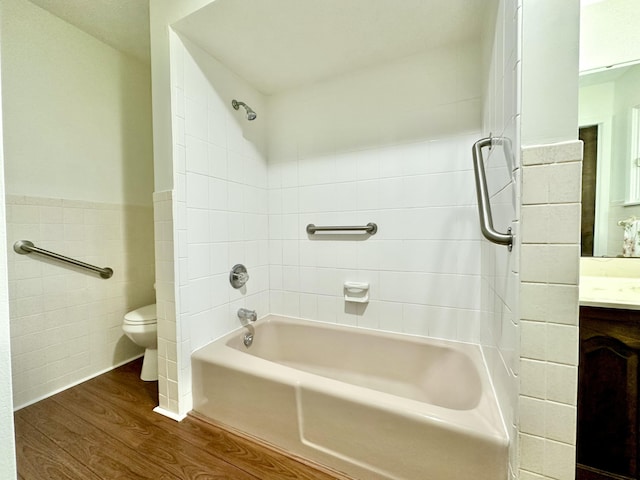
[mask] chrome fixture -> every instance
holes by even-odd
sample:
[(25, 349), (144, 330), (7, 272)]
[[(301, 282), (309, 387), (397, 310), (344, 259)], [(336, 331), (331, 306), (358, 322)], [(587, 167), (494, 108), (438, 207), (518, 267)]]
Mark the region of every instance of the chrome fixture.
[[(512, 251), (513, 237), (511, 226), (508, 228), (507, 233), (502, 233), (498, 232), (494, 229), (485, 171), (482, 150), (483, 147), (491, 147), (494, 145), (503, 145), (505, 148), (505, 153), (509, 158), (510, 150), (510, 141), (505, 138), (489, 136), (478, 141), (474, 144), (472, 149), (474, 170), (481, 230), (486, 239), (494, 243), (508, 246), (508, 250)], [(507, 158), (508, 162), (511, 159)]]
[(113, 274), (113, 270), (107, 266), (103, 268), (92, 265), (55, 253), (35, 246), (31, 241), (25, 240), (18, 240), (13, 247), (14, 251), (19, 254), (24, 254), (35, 253), (44, 256), (79, 267), (98, 273), (103, 279), (109, 279)]
[(237, 264), (232, 267), (232, 269), (230, 273), (229, 280), (233, 288), (238, 289), (242, 287), (246, 284), (249, 279), (249, 275), (245, 266), (241, 264)]
[(364, 231), (369, 234), (373, 235), (377, 233), (378, 228), (376, 223), (371, 222), (364, 226), (317, 226), (313, 224), (308, 224), (305, 231), (309, 234), (313, 234), (317, 232), (326, 231)]
[(250, 332), (246, 332), (243, 338), (243, 342), (245, 346), (247, 348), (251, 346), (253, 342), (254, 338), (254, 334)]
[(247, 321), (254, 322), (257, 320), (257, 314), (255, 310), (251, 310), (244, 308), (240, 308), (237, 313), (238, 318), (241, 320), (244, 325)]
[(257, 116), (257, 114), (247, 105), (243, 102), (233, 99), (232, 102), (232, 106), (235, 110), (239, 110), (239, 107), (242, 106), (246, 111), (246, 116), (249, 121), (255, 120)]

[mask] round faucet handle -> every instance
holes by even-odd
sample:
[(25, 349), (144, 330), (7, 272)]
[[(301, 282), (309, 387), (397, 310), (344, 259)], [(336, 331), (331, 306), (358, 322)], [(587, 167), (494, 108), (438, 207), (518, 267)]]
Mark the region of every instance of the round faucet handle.
[(245, 266), (241, 264), (236, 264), (232, 269), (229, 276), (229, 280), (233, 288), (239, 289), (245, 285), (249, 279), (249, 275)]

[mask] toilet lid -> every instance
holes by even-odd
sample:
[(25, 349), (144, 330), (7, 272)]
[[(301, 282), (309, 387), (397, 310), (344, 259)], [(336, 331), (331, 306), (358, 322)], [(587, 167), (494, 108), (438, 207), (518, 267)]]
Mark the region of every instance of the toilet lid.
[(126, 323), (135, 324), (142, 324), (157, 323), (157, 317), (156, 304), (152, 304), (137, 309), (132, 311), (125, 314), (124, 319)]

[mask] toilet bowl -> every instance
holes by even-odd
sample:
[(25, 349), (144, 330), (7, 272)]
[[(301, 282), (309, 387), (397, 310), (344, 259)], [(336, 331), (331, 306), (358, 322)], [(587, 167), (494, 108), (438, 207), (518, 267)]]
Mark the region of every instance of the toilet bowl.
[(143, 381), (154, 381), (158, 379), (157, 342), (157, 321), (156, 304), (152, 304), (137, 309), (127, 313), (124, 317), (122, 329), (129, 339), (138, 345), (145, 348), (144, 358), (140, 376)]

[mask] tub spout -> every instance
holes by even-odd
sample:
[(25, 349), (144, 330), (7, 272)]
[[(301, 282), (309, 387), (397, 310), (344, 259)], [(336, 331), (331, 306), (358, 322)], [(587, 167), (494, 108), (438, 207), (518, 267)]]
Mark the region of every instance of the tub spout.
[(257, 314), (255, 310), (251, 310), (243, 308), (240, 308), (237, 313), (239, 319), (244, 323), (247, 321), (255, 322), (257, 319)]

